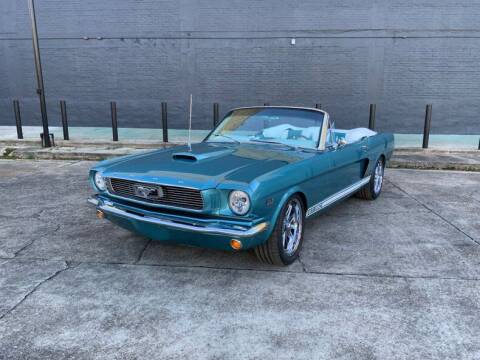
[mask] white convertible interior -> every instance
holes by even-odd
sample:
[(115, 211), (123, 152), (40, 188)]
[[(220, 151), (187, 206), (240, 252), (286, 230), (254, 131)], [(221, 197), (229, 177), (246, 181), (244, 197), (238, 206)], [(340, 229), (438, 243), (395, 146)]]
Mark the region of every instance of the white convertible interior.
[(326, 142), (337, 142), (338, 140), (343, 138), (347, 144), (352, 143), (359, 141), (365, 137), (373, 136), (373, 135), (377, 134), (376, 132), (371, 130), (367, 128), (355, 128), (350, 130), (340, 129), (333, 129), (329, 130), (330, 138)]
[[(291, 140), (292, 131), (296, 131), (295, 137), (304, 139), (302, 141), (309, 141), (314, 146), (318, 139), (320, 128), (318, 127), (308, 127), (306, 128), (298, 127), (288, 124), (283, 124), (264, 129), (263, 128), (262, 135), (268, 138), (273, 138)], [(328, 129), (327, 144), (337, 143), (339, 139), (344, 139), (347, 144), (353, 143), (359, 141), (365, 137), (373, 136), (377, 133), (367, 128), (355, 128), (350, 130), (342, 129)]]

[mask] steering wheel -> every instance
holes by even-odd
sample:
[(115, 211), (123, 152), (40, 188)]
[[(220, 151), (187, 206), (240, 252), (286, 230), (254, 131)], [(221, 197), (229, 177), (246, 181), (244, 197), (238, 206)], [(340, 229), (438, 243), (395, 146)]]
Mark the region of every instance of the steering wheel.
[(306, 140), (311, 140), (311, 138), (307, 137), (304, 135), (299, 135), (301, 136), (297, 136), (296, 139), (298, 139), (302, 138)]

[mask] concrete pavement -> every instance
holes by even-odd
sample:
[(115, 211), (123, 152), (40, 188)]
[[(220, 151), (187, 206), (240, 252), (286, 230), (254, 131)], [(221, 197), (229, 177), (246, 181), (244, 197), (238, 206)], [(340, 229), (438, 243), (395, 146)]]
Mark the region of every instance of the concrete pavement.
[(352, 198), (308, 222), (302, 259), (286, 269), (262, 265), (249, 253), (231, 253), (162, 244), (131, 234), (105, 221), (98, 221), (84, 199), (92, 192), (86, 180), (90, 162), (62, 161), (0, 160), (0, 259), (0, 359), (33, 358), (65, 358), (270, 359), (478, 359), (480, 353), (480, 173), (469, 172), (403, 170), (387, 169), (384, 194), (374, 203)]

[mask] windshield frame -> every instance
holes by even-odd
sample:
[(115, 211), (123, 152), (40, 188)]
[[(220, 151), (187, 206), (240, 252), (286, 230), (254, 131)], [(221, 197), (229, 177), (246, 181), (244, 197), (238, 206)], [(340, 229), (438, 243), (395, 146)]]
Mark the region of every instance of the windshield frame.
[(223, 118), (209, 133), (202, 142), (207, 142), (211, 137), (215, 131), (234, 111), (248, 109), (267, 109), (271, 108), (276, 109), (283, 109), (302, 110), (322, 113), (323, 115), (322, 125), (320, 126), (318, 140), (315, 148), (310, 148), (313, 150), (325, 150), (325, 136), (329, 121), (329, 114), (325, 111), (321, 109), (304, 107), (286, 106), (252, 106), (250, 107), (242, 107), (234, 108), (228, 111)]

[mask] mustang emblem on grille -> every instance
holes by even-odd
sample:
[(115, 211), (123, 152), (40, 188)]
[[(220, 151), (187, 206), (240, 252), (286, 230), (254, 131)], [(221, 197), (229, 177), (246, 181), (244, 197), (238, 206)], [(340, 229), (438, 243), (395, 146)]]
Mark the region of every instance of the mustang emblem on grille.
[(137, 184), (133, 185), (135, 195), (146, 199), (156, 199), (161, 198), (164, 196), (163, 191), (161, 187), (148, 186)]

